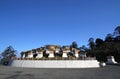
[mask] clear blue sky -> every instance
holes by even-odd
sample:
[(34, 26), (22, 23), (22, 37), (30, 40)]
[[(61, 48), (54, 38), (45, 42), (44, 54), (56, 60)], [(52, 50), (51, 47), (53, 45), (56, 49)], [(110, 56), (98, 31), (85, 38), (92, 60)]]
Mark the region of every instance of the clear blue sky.
[(104, 39), (106, 35), (106, 34), (111, 33), (113, 32), (116, 26), (120, 25), (120, 0), (0, 0), (0, 52), (2, 52), (7, 46), (12, 45), (19, 52), (26, 50), (32, 49), (33, 48), (37, 48), (43, 46), (47, 44), (70, 45), (72, 41), (76, 41), (77, 42), (79, 46), (88, 44), (88, 39), (91, 37), (95, 38), (100, 38)]

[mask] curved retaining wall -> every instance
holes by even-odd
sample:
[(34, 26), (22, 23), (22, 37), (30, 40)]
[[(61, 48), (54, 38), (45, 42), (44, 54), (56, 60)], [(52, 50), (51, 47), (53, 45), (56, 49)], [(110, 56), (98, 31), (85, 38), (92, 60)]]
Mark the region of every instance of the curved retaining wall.
[(98, 60), (13, 60), (10, 64), (10, 66), (18, 67), (22, 67), (35, 68), (93, 68), (100, 67), (99, 64), (100, 63), (96, 61)]

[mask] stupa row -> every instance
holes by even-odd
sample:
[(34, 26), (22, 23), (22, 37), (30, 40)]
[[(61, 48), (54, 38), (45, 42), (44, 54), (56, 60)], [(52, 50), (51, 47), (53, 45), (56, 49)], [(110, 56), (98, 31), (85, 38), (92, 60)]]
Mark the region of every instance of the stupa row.
[(85, 52), (83, 53), (80, 49), (76, 48), (72, 48), (71, 46), (71, 48), (68, 46), (60, 47), (62, 46), (56, 45), (47, 45), (44, 47), (42, 47), (34, 49), (27, 51), (25, 51), (21, 52), (21, 58), (24, 59), (34, 59), (32, 58), (39, 59), (44, 59), (42, 60), (49, 59), (54, 59), (59, 60), (64, 59), (62, 60), (67, 59), (75, 59), (73, 60), (78, 59), (82, 59), (83, 60), (88, 57), (86, 55), (87, 52)]

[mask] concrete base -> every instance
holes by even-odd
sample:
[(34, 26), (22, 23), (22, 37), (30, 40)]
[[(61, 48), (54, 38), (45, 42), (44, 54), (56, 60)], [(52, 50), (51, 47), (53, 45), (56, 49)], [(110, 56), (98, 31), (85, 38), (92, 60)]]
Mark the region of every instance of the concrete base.
[(105, 63), (112, 64), (116, 64), (117, 63), (112, 55), (111, 58), (109, 55), (108, 61)]
[(93, 68), (100, 67), (99, 62), (96, 61), (98, 60), (13, 60), (10, 65), (11, 66), (17, 67), (21, 67), (36, 68)]

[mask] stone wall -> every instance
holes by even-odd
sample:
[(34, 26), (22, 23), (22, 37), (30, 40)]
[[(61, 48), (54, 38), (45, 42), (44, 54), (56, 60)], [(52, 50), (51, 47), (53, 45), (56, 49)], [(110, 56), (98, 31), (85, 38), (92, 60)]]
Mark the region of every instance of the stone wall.
[(100, 63), (96, 61), (98, 60), (13, 60), (10, 64), (10, 66), (16, 67), (20, 67), (35, 68), (93, 68), (100, 67), (99, 64)]

